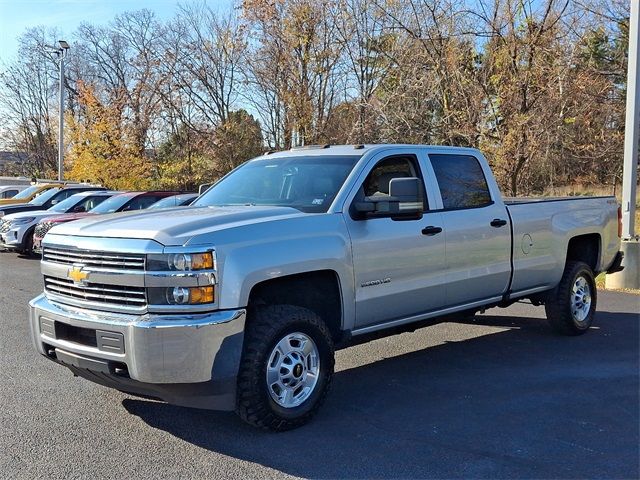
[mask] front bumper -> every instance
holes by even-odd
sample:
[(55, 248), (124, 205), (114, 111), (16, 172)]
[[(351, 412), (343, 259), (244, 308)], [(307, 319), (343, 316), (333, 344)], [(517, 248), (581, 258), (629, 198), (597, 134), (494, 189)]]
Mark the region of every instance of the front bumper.
[(77, 374), (96, 382), (131, 393), (152, 396), (175, 404), (207, 408), (232, 409), (235, 399), (235, 382), (241, 357), (246, 313), (244, 309), (220, 311), (202, 314), (151, 314), (137, 315), (90, 311), (51, 302), (44, 294), (30, 301), (30, 322), (33, 341), (38, 352), (68, 367)]
[(0, 233), (0, 245), (5, 248), (14, 250), (15, 249), (23, 249), (23, 242), (24, 232), (19, 228), (13, 228), (8, 231), (4, 233)]

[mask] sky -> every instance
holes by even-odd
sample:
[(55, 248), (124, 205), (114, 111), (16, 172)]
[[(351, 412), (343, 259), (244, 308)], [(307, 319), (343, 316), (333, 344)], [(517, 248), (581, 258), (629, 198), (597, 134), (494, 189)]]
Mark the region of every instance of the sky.
[[(173, 16), (177, 11), (179, 0), (0, 0), (0, 64), (9, 61), (17, 55), (18, 44), (17, 39), (27, 28), (43, 25), (47, 27), (56, 27), (62, 32), (64, 39), (69, 41), (72, 47), (72, 34), (82, 22), (97, 24), (109, 23), (118, 13), (146, 8), (155, 12), (159, 20), (164, 20)], [(210, 0), (206, 2), (213, 7), (229, 5), (229, 0)]]

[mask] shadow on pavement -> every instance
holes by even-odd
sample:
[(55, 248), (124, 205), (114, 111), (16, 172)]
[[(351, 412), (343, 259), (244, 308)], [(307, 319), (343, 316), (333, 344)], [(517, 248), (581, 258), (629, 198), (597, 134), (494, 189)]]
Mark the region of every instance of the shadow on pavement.
[(442, 478), (466, 477), (567, 478), (638, 478), (639, 404), (638, 383), (638, 315), (598, 312), (597, 327), (582, 337), (555, 336), (541, 320), (485, 315), (469, 323), (505, 327), (509, 329), (459, 342), (450, 342), (337, 373), (329, 399), (313, 422), (299, 430), (278, 434), (262, 432), (245, 425), (232, 414), (182, 408), (151, 401), (127, 399), (122, 402), (127, 411), (141, 418), (144, 422), (202, 448), (263, 465), (291, 475), (313, 478), (379, 478), (383, 477)]

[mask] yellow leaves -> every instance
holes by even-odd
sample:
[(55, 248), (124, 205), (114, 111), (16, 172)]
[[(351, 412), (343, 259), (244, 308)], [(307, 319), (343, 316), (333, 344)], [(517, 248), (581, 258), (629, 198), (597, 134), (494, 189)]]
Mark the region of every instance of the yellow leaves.
[(68, 175), (70, 179), (94, 182), (115, 189), (148, 189), (151, 185), (151, 162), (136, 153), (135, 145), (130, 139), (131, 133), (122, 120), (121, 111), (117, 102), (111, 104), (100, 101), (93, 86), (89, 84), (80, 83), (78, 100), (81, 108), (81, 113), (77, 118), (69, 117), (70, 150), (67, 157), (70, 168)]

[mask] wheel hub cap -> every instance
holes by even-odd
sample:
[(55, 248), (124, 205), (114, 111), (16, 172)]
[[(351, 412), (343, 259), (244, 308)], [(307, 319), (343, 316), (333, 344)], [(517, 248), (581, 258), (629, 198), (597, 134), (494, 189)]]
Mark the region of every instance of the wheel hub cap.
[(292, 408), (300, 405), (313, 393), (319, 376), (320, 366), (318, 349), (312, 339), (304, 333), (296, 332), (287, 335), (278, 342), (269, 356), (266, 373), (267, 388), (272, 399), (279, 405), (285, 408)]
[(576, 321), (581, 322), (585, 321), (589, 314), (591, 307), (591, 290), (588, 282), (584, 277), (580, 276), (576, 280), (572, 288), (571, 305), (571, 309), (573, 317)]

